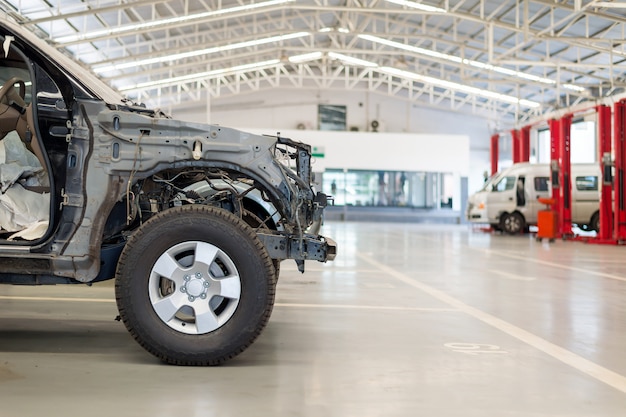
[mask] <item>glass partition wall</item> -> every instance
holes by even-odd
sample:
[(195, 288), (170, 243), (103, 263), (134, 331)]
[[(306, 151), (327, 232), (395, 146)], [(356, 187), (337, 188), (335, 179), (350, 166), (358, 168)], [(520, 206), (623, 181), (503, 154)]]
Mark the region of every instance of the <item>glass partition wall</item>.
[(452, 208), (452, 198), (453, 192), (452, 173), (421, 172), (379, 171), (328, 169), (321, 174), (322, 191), (334, 197), (336, 206), (370, 206), (423, 208), (431, 209), (438, 208)]

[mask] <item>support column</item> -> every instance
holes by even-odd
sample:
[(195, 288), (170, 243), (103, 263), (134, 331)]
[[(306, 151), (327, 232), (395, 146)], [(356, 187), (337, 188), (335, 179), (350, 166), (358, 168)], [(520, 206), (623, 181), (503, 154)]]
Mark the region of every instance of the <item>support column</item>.
[(600, 198), (599, 211), (599, 230), (597, 236), (598, 240), (603, 241), (607, 241), (612, 238), (613, 230), (613, 216), (612, 209), (613, 203), (612, 192), (613, 182), (612, 175), (611, 138), (611, 107), (604, 105), (597, 106), (598, 134), (598, 139), (599, 158), (602, 177)]
[(626, 99), (614, 104), (614, 141), (615, 163), (615, 169), (614, 188), (615, 192), (614, 199), (614, 236), (618, 243), (622, 243), (626, 241), (626, 205), (625, 184), (626, 144)]
[(551, 192), (551, 196), (554, 202), (552, 209), (556, 212), (556, 237), (561, 237), (561, 229), (560, 206), (562, 205), (561, 198), (559, 167), (560, 149), (561, 120), (552, 119), (549, 121), (550, 141), (550, 170)]
[(528, 162), (530, 158), (530, 126), (526, 126), (521, 129), (520, 134), (520, 156), (521, 162)]
[(517, 163), (521, 162), (520, 153), (520, 134), (519, 130), (513, 129), (515, 130), (511, 130), (512, 144), (512, 160), (514, 164)]
[(571, 153), (570, 140), (572, 119), (572, 115), (566, 115), (561, 119), (559, 148), (560, 146), (559, 176), (561, 195), (561, 205), (559, 215), (559, 222), (561, 227), (560, 234), (564, 237), (572, 235), (572, 212), (571, 189)]
[(498, 170), (499, 148), (499, 135), (500, 134), (496, 133), (491, 136), (490, 141), (490, 152), (491, 170), (490, 175), (495, 174)]

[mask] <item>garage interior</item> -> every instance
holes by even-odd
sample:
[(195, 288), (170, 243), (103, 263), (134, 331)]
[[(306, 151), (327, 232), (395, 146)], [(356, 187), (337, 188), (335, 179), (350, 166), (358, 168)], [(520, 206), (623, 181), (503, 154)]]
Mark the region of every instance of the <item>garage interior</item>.
[[(224, 366), (201, 368), (166, 366), (142, 350), (118, 321), (112, 280), (90, 286), (0, 286), (0, 416), (79, 415), (161, 415), (410, 416), (623, 416), (626, 412), (626, 279), (623, 240), (626, 219), (607, 213), (614, 227), (575, 240), (565, 228), (553, 242), (527, 234), (505, 235), (465, 222), (466, 198), (481, 187), (487, 176), (518, 161), (551, 162), (551, 141), (572, 134), (571, 163), (614, 164), (626, 94), (626, 3), (618, 1), (477, 0), (409, 1), (400, 0), (346, 1), (73, 0), (54, 3), (42, 0), (0, 0), (2, 14), (20, 22), (134, 101), (190, 122), (207, 122), (269, 134), (283, 133), (317, 148), (316, 170), (322, 191), (338, 196), (321, 231), (338, 242), (338, 258), (325, 264), (308, 262), (303, 275), (290, 260), (282, 263), (274, 310), (267, 328), (250, 348)], [(405, 172), (410, 194), (383, 194), (377, 186), (400, 183)], [(623, 196), (623, 178), (616, 174), (608, 197)], [(589, 122), (592, 128), (573, 140), (574, 131)], [(355, 141), (348, 150), (338, 146)]]

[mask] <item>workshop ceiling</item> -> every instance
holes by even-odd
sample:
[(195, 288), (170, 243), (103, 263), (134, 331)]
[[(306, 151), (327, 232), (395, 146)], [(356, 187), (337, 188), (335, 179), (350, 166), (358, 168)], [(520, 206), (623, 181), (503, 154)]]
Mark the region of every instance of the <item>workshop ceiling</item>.
[(247, 0), (66, 0), (55, 2), (47, 0), (0, 0), (0, 6), (17, 20), (75, 58), (128, 97), (152, 107), (167, 108), (224, 96), (283, 88), (319, 90), (355, 90), (382, 94), (424, 105), (520, 123), (551, 111), (623, 93), (626, 82), (626, 1), (552, 0), (425, 0), (416, 2), (403, 0)]

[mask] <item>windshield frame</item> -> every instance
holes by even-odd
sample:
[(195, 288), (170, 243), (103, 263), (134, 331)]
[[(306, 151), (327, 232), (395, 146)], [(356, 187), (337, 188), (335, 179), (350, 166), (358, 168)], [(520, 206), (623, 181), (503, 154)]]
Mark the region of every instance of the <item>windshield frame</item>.
[(39, 37), (33, 32), (28, 30), (11, 20), (9, 16), (5, 15), (0, 18), (0, 27), (6, 32), (3, 36), (13, 36), (19, 41), (27, 43), (29, 47), (33, 48), (45, 59), (53, 64), (75, 82), (92, 95), (104, 101), (109, 104), (126, 105), (130, 105), (130, 100), (126, 98), (121, 94), (92, 73), (88, 68), (84, 67)]
[(502, 172), (496, 172), (486, 180), (481, 189), (479, 190), (480, 192), (485, 191), (492, 191), (493, 189), (493, 185), (497, 183), (502, 175)]

